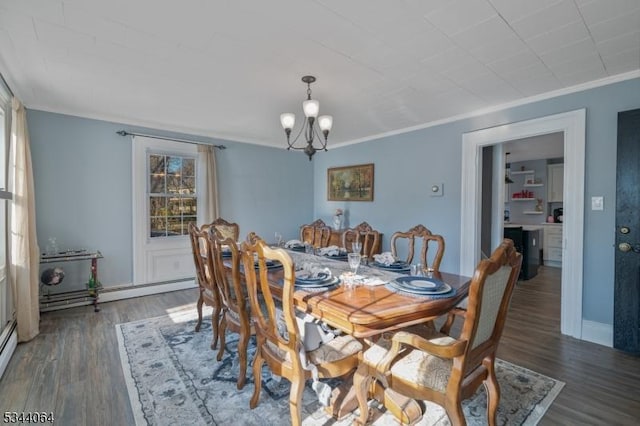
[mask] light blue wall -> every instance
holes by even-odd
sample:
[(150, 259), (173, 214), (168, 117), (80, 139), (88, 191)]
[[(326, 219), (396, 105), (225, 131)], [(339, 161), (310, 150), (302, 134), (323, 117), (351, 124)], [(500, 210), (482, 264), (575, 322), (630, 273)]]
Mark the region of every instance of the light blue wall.
[(242, 236), (252, 230), (271, 242), (274, 230), (279, 230), (287, 240), (298, 236), (298, 227), (312, 219), (312, 199), (313, 178), (312, 167), (304, 155), (293, 155), (285, 150), (161, 131), (34, 110), (29, 110), (28, 117), (35, 185), (38, 241), (43, 250), (49, 237), (55, 237), (61, 248), (84, 248), (101, 250), (105, 259), (99, 262), (100, 279), (105, 286), (128, 284), (132, 282), (132, 225), (131, 138), (118, 136), (115, 131), (124, 130), (189, 139), (226, 145), (228, 149), (217, 152), (221, 216), (239, 223)]
[[(454, 122), (363, 143), (333, 149), (314, 158), (314, 215), (325, 220), (330, 218), (334, 209), (340, 207), (347, 209), (351, 225), (365, 220), (384, 233), (383, 249), (387, 250), (390, 235), (396, 230), (405, 230), (419, 222), (446, 238), (446, 250), (442, 265), (443, 270), (457, 271), (459, 267), (460, 248), (461, 164), (462, 133), (584, 108), (587, 112), (586, 130), (584, 268), (583, 315), (585, 319), (607, 324), (613, 324), (614, 251), (617, 112), (640, 108), (640, 78), (631, 80), (554, 98)], [(374, 201), (341, 203), (326, 201), (326, 168), (361, 163), (375, 163), (375, 188)], [(590, 211), (590, 198), (596, 195), (604, 195), (605, 211)], [(444, 197), (429, 197), (429, 189), (432, 183), (444, 183)], [(335, 126), (340, 126), (340, 120), (336, 119)]]

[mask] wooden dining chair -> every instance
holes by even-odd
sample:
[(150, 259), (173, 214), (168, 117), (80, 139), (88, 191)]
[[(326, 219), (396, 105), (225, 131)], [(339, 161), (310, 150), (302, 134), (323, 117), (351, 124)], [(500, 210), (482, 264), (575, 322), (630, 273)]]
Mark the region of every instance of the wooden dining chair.
[[(481, 260), (476, 268), (470, 284), (468, 306), (466, 310), (455, 308), (439, 332), (434, 330), (427, 334), (416, 334), (406, 330), (397, 332), (389, 338), (382, 338), (363, 353), (361, 363), (354, 377), (354, 384), (359, 404), (360, 414), (358, 424), (364, 425), (368, 418), (368, 393), (375, 381), (384, 387), (409, 398), (431, 401), (443, 406), (453, 426), (466, 424), (461, 404), (463, 400), (471, 397), (482, 382), (487, 393), (487, 416), (489, 425), (495, 425), (500, 395), (500, 390), (495, 371), (496, 354), (506, 319), (512, 292), (517, 280), (522, 260), (521, 254), (517, 253), (511, 240), (505, 239), (489, 259)], [(459, 337), (450, 336), (451, 326), (456, 317), (465, 318)], [(395, 416), (403, 416), (398, 411)], [(420, 328), (423, 332), (429, 328)]]
[(212, 253), (210, 241), (208, 235), (209, 225), (204, 225), (199, 229), (194, 223), (190, 223), (188, 228), (196, 272), (196, 279), (198, 283), (199, 295), (197, 305), (198, 320), (195, 327), (195, 331), (199, 333), (202, 322), (203, 314), (202, 309), (204, 304), (212, 307), (213, 311), (211, 319), (212, 323), (213, 336), (211, 344), (212, 349), (216, 349), (219, 334), (218, 331), (219, 319), (221, 310), (220, 297), (218, 291), (215, 274), (212, 268)]
[(239, 237), (239, 226), (237, 223), (233, 223), (229, 222), (222, 218), (216, 218), (209, 226), (215, 227), (219, 231), (223, 238), (229, 238), (235, 240), (233, 241), (238, 241)]
[(326, 247), (329, 245), (329, 241), (331, 237), (331, 228), (324, 223), (320, 218), (311, 224), (302, 225), (300, 228), (300, 241), (310, 244), (317, 248)]
[[(201, 257), (207, 255), (206, 250), (208, 242), (208, 236), (202, 233), (199, 238), (194, 238), (191, 232), (192, 226), (196, 230), (206, 233), (212, 225), (226, 236), (237, 240), (239, 236), (239, 224), (229, 222), (222, 218), (218, 218), (208, 224), (203, 224), (199, 229), (192, 223), (189, 224), (189, 229), (193, 255), (194, 255), (194, 262), (196, 269), (196, 278), (198, 281), (200, 291), (197, 303), (198, 320), (194, 331), (199, 332), (202, 322), (202, 306), (205, 304), (214, 307), (214, 313), (220, 314), (220, 308), (215, 300), (215, 295), (205, 294), (210, 292), (206, 284), (201, 284), (201, 271), (202, 267), (197, 260), (195, 247), (199, 248)], [(218, 321), (215, 321), (214, 334), (214, 340), (211, 348), (215, 349), (217, 344), (217, 327)]]
[[(211, 227), (208, 231), (213, 253), (212, 259), (213, 263), (212, 268), (215, 272), (218, 285), (218, 293), (222, 311), (219, 326), (219, 334), (220, 346), (216, 359), (221, 362), (226, 346), (226, 333), (227, 329), (239, 334), (239, 340), (237, 349), (239, 361), (239, 370), (237, 384), (237, 389), (241, 389), (245, 386), (247, 365), (247, 350), (250, 336), (254, 333), (245, 283), (242, 278), (240, 268), (242, 255), (234, 237), (224, 235), (217, 227)], [(231, 255), (226, 258), (223, 254), (226, 248)], [(229, 265), (224, 265), (226, 260)]]
[[(284, 249), (271, 248), (261, 239), (243, 242), (243, 259), (252, 313), (255, 318), (255, 328), (257, 344), (253, 367), (255, 382), (254, 392), (250, 401), (250, 407), (255, 408), (259, 401), (262, 384), (260, 379), (262, 367), (265, 362), (274, 374), (285, 378), (291, 382), (289, 400), (291, 424), (296, 426), (302, 423), (300, 410), (305, 382), (314, 376), (314, 368), (319, 378), (330, 378), (343, 376), (354, 370), (358, 363), (358, 355), (362, 349), (361, 342), (346, 334), (340, 335), (312, 351), (305, 351), (296, 319), (294, 301), (295, 269), (292, 259)], [(273, 293), (268, 281), (272, 280), (266, 263), (270, 260), (280, 262), (283, 266), (283, 278), (280, 296)], [(281, 300), (282, 317), (280, 319), (276, 307), (277, 300)], [(260, 306), (258, 293), (264, 298), (264, 306)], [(254, 269), (254, 258), (258, 258), (258, 267)]]
[[(400, 242), (405, 242), (407, 250), (406, 263), (412, 263), (414, 256), (414, 251), (416, 247), (416, 243), (421, 245), (420, 255), (419, 260), (425, 270), (429, 268), (439, 272), (440, 265), (444, 254), (445, 246), (445, 242), (442, 236), (434, 234), (423, 225), (419, 224), (405, 232), (395, 232), (392, 236), (390, 241), (392, 256), (398, 257)], [(431, 256), (430, 247), (435, 245), (436, 249), (435, 255)]]
[(360, 242), (362, 245), (361, 254), (372, 260), (373, 255), (379, 252), (381, 240), (381, 235), (379, 231), (375, 230), (366, 222), (364, 222), (353, 228), (346, 229), (342, 235), (342, 247), (346, 249), (349, 252), (353, 252), (352, 243), (356, 241)]

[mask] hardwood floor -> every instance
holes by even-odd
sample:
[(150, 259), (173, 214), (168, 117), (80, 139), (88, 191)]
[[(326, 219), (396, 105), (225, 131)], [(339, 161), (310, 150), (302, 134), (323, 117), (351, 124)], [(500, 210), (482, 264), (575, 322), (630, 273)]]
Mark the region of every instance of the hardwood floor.
[[(194, 289), (101, 304), (101, 313), (94, 313), (90, 306), (45, 313), (41, 315), (41, 334), (32, 341), (19, 345), (0, 383), (0, 412), (53, 412), (58, 425), (131, 425), (133, 420), (120, 362), (114, 324), (167, 314), (170, 310), (186, 305), (194, 305), (198, 291)], [(498, 357), (566, 382), (565, 386), (539, 424), (547, 425), (638, 425), (640, 417), (640, 359), (613, 349), (560, 335), (560, 270), (543, 266), (535, 279), (519, 282), (516, 288)]]

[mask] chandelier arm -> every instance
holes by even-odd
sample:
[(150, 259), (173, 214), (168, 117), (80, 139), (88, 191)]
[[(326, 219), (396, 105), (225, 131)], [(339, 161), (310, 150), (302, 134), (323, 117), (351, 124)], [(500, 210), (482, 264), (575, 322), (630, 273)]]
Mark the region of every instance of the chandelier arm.
[(313, 130), (317, 138), (320, 142), (321, 143), (321, 147), (318, 149), (321, 149), (325, 151), (328, 151), (326, 147), (327, 145), (327, 141), (323, 134), (318, 133), (318, 129), (314, 126), (314, 128)]
[(294, 139), (293, 142), (290, 142), (289, 139), (287, 139), (288, 147), (287, 149), (305, 149), (303, 148), (299, 148), (294, 146), (297, 141), (304, 130), (306, 126), (306, 121), (304, 125), (303, 125), (298, 133)]

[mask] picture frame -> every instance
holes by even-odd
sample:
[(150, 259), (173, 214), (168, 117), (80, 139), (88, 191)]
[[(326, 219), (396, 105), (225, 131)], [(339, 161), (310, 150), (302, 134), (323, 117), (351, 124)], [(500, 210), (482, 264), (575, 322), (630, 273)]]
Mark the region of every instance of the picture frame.
[(373, 201), (374, 189), (374, 163), (337, 167), (327, 169), (327, 197), (328, 201)]

